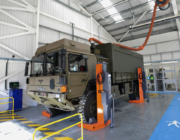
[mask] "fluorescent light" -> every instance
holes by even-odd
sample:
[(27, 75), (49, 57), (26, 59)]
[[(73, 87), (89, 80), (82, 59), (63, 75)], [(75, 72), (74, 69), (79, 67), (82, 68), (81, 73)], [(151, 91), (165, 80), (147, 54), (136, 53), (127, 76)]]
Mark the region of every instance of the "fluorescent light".
[(143, 65), (151, 65), (153, 63), (146, 63)]
[(103, 6), (104, 7), (106, 8), (107, 7), (112, 5), (111, 1), (109, 0), (104, 0), (100, 2)]
[(163, 63), (177, 63), (177, 61), (168, 61), (166, 62), (160, 62)]

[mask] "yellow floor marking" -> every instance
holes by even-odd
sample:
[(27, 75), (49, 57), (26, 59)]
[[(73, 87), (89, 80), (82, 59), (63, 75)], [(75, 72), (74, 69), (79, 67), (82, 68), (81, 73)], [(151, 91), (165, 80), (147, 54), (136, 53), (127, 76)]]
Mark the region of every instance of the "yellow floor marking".
[(74, 140), (74, 139), (67, 137), (58, 137), (53, 139), (57, 140)]
[[(0, 112), (0, 116), (12, 116), (14, 114), (1, 114)], [(14, 115), (16, 115), (15, 113)]]
[(40, 130), (38, 131), (50, 130), (49, 128), (41, 128), (37, 130)]
[(21, 121), (21, 122), (26, 124), (27, 123), (35, 123), (31, 121)]
[[(43, 134), (48, 135), (50, 135), (56, 132), (46, 132)], [(56, 134), (54, 135), (60, 135), (60, 133)]]
[(149, 93), (148, 95), (151, 97), (157, 97), (159, 95), (156, 93)]
[[(3, 116), (5, 117), (0, 117), (1, 118), (12, 118), (12, 116), (5, 116), (7, 117)], [(22, 116), (14, 116), (14, 118), (20, 118)]]
[[(1, 119), (0, 122), (14, 120), (12, 119)], [(24, 118), (18, 118), (20, 119), (15, 119), (18, 120), (28, 120)]]
[(31, 127), (40, 126), (42, 125), (36, 124), (29, 124), (28, 126)]
[(14, 119), (2, 119), (4, 120), (0, 120), (0, 122), (13, 120)]

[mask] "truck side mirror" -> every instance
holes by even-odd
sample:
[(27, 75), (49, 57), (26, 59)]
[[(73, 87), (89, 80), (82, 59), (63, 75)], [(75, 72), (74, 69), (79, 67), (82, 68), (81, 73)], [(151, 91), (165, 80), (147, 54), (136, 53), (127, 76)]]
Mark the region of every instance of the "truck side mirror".
[(23, 75), (28, 76), (29, 64), (29, 62), (26, 62), (25, 69), (25, 74)]

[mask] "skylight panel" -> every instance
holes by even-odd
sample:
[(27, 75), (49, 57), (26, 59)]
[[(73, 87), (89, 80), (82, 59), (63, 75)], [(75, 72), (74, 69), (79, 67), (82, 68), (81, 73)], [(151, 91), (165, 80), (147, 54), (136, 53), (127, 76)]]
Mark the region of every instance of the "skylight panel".
[[(105, 8), (110, 6), (113, 5), (111, 1), (109, 0), (104, 0), (100, 2), (103, 6)], [(116, 14), (114, 13), (118, 13), (117, 9), (115, 7), (111, 7), (113, 8), (107, 9), (107, 12), (111, 15)], [(119, 14), (115, 16), (112, 16), (112, 17), (115, 21), (119, 21), (122, 20), (123, 22), (122, 18), (123, 19), (121, 15)]]
[[(152, 11), (154, 10), (155, 2), (151, 0), (146, 0), (149, 2), (149, 6)], [(159, 9), (158, 7), (156, 11), (160, 10)]]
[(152, 11), (154, 8), (155, 2), (150, 0), (148, 0), (149, 4), (149, 5)]
[(105, 8), (112, 5), (111, 1), (109, 0), (104, 0), (100, 2), (103, 6)]
[(125, 21), (121, 19), (123, 19), (121, 15), (117, 15), (117, 16), (112, 17), (115, 21), (120, 20)]
[(118, 12), (114, 7), (112, 8), (107, 10), (110, 15), (117, 13)]

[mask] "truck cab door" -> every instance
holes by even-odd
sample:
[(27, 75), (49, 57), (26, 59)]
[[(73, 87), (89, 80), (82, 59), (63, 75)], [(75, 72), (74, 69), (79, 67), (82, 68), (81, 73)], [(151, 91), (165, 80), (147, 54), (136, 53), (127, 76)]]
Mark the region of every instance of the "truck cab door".
[(87, 61), (88, 59), (86, 55), (79, 54), (75, 53), (69, 53), (68, 56), (68, 72), (69, 70), (68, 79), (68, 90), (69, 92), (67, 94), (68, 99), (75, 98), (83, 95), (84, 92), (86, 88), (88, 80), (88, 66)]

